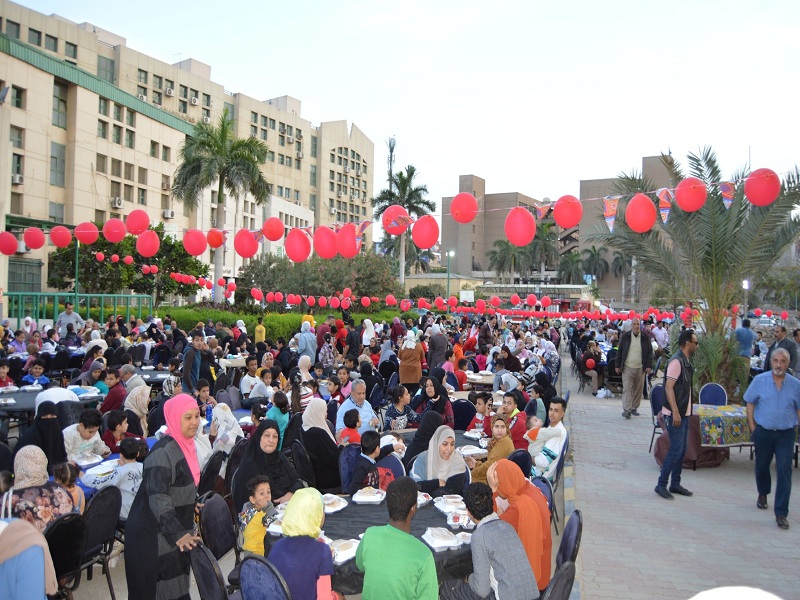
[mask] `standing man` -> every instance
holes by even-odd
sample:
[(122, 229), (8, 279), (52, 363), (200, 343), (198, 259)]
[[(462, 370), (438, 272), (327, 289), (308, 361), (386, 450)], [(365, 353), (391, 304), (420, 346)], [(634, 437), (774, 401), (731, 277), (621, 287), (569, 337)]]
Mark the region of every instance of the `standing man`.
[(478, 348), (485, 346), (491, 348), (494, 344), (494, 332), (496, 324), (496, 316), (492, 314), (489, 318), (480, 328), (478, 336)]
[(59, 337), (64, 337), (67, 333), (67, 325), (72, 323), (75, 334), (79, 334), (85, 325), (84, 321), (73, 309), (73, 303), (68, 301), (69, 302), (65, 302), (65, 310), (58, 315), (55, 326), (59, 333)]
[(658, 346), (658, 349), (655, 356), (657, 359), (666, 354), (669, 343), (669, 332), (664, 326), (664, 322), (659, 320), (657, 326), (652, 330), (652, 334)]
[(258, 317), (256, 325), (254, 331), (254, 343), (257, 344), (260, 342), (265, 342), (266, 338), (266, 330), (263, 324), (263, 317)]
[[(661, 497), (670, 500), (674, 499), (673, 494), (691, 497), (693, 493), (681, 485), (682, 466), (687, 446), (687, 437), (689, 426), (689, 418), (692, 413), (692, 394), (693, 368), (690, 361), (698, 346), (698, 340), (694, 330), (688, 329), (681, 332), (679, 339), (679, 351), (672, 356), (666, 368), (665, 397), (662, 401), (662, 414), (666, 423), (670, 444), (669, 450), (662, 464), (661, 471), (655, 491)], [(671, 485), (666, 488), (671, 474)]]
[(791, 462), (796, 433), (795, 429), (800, 418), (800, 381), (787, 373), (790, 362), (789, 351), (779, 347), (770, 352), (771, 370), (758, 375), (753, 379), (744, 396), (747, 406), (747, 418), (756, 455), (755, 464), (755, 475), (758, 494), (757, 507), (763, 510), (768, 509), (767, 498), (771, 490), (770, 466), (775, 455), (777, 477), (774, 512), (777, 524), (782, 529), (789, 529), (788, 512), (791, 489), (792, 466)]
[(738, 356), (748, 359), (748, 370), (749, 368), (749, 359), (753, 354), (753, 350), (756, 339), (756, 335), (750, 327), (752, 322), (746, 318), (742, 322), (741, 327), (735, 329), (734, 333), (739, 347)]
[(798, 351), (798, 356), (795, 362), (792, 366), (792, 371), (795, 377), (799, 377), (797, 376), (800, 375), (800, 329), (794, 329), (792, 336), (796, 347)]
[(652, 365), (653, 353), (652, 347), (649, 337), (642, 332), (640, 319), (635, 318), (631, 320), (631, 329), (622, 334), (616, 362), (616, 372), (622, 374), (623, 390), (622, 398), (623, 406), (622, 416), (628, 420), (632, 415), (639, 416), (638, 409), (641, 402), (645, 380), (645, 376), (650, 374)]
[(184, 392), (188, 394), (194, 394), (198, 380), (200, 379), (200, 374), (201, 358), (204, 341), (204, 332), (201, 330), (194, 330), (191, 335), (191, 344), (185, 349), (183, 357), (183, 366), (182, 387)]
[(325, 321), (316, 328), (317, 349), (318, 351), (324, 346), (325, 342), (324, 337), (326, 333), (331, 333), (331, 328), (335, 323), (335, 316), (330, 314), (326, 317)]
[(769, 348), (764, 363), (764, 368), (767, 369), (772, 364), (771, 359), (771, 354), (778, 348), (784, 348), (789, 354), (790, 358), (787, 367), (789, 374), (794, 374), (792, 367), (797, 363), (798, 353), (797, 347), (794, 341), (788, 338), (786, 327), (782, 325), (776, 325), (773, 330), (775, 341)]

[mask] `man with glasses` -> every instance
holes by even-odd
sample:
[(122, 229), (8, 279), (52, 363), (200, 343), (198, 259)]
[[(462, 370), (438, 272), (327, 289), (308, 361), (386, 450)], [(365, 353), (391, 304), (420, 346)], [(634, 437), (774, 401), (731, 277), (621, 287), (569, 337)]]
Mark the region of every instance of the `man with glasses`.
[[(669, 450), (663, 462), (655, 492), (664, 499), (674, 500), (674, 494), (691, 497), (693, 493), (681, 485), (681, 477), (684, 458), (687, 446), (687, 437), (689, 426), (689, 418), (692, 413), (692, 391), (693, 369), (690, 360), (697, 349), (698, 341), (696, 334), (691, 328), (681, 332), (679, 339), (679, 350), (671, 357), (666, 370), (665, 398), (662, 402), (662, 414), (665, 422), (670, 444)], [(671, 475), (671, 486), (667, 487)]]

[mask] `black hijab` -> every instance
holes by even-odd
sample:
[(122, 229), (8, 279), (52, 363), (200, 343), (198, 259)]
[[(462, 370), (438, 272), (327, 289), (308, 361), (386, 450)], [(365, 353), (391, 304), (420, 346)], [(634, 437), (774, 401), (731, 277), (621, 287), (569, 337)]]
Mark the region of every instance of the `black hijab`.
[(508, 371), (516, 373), (522, 371), (522, 365), (518, 358), (513, 354), (511, 350), (506, 344), (501, 347), (501, 357), (504, 350), (507, 354), (507, 357), (503, 357), (505, 367)]
[(557, 396), (557, 391), (552, 385), (546, 374), (542, 371), (536, 373), (535, 378), (536, 383), (543, 387), (543, 391), (542, 398), (546, 411), (549, 412), (550, 403), (553, 397)]
[(423, 452), (428, 450), (429, 443), (438, 427), (444, 423), (444, 417), (437, 412), (429, 411), (423, 415), (420, 425), (407, 449), (403, 460), (405, 465), (408, 466), (413, 458)]
[[(56, 404), (50, 401), (44, 401), (39, 405), (34, 423), (21, 437), (15, 448), (15, 455), (22, 448), (29, 445), (35, 445), (43, 450), (48, 460), (48, 471), (52, 472), (53, 466), (66, 462), (67, 458), (62, 430), (58, 421)], [(53, 416), (57, 418), (42, 418), (47, 416)]]

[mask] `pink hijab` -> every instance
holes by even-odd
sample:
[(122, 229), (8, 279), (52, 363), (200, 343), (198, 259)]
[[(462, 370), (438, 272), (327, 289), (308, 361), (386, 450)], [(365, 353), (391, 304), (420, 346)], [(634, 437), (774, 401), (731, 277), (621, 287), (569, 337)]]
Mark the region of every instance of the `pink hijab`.
[(185, 438), (181, 431), (181, 422), (183, 415), (192, 410), (198, 410), (197, 401), (191, 396), (187, 394), (180, 394), (168, 400), (164, 407), (164, 414), (167, 426), (166, 434), (172, 437), (179, 445), (190, 468), (195, 484), (199, 484), (200, 476), (200, 468), (194, 438)]

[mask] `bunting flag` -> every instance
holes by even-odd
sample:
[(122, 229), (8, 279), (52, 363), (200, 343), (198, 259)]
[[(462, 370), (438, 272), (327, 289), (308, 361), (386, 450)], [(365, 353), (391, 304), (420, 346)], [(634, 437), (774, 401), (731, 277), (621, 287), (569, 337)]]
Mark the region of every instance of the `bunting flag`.
[(663, 224), (667, 224), (671, 208), (671, 203), (674, 197), (672, 190), (665, 188), (661, 188), (656, 191), (656, 195), (659, 199), (659, 210)]
[(723, 202), (726, 209), (730, 209), (732, 204), (735, 192), (735, 184), (731, 182), (721, 182), (719, 185), (720, 192), (723, 198)]
[(414, 219), (408, 215), (400, 215), (392, 221), (389, 225), (391, 227), (398, 227), (404, 225), (411, 225), (414, 223)]
[(534, 201), (533, 205), (535, 209), (537, 219), (540, 220), (544, 219), (549, 213), (552, 206), (551, 204), (545, 204), (539, 203)]
[(620, 196), (607, 196), (603, 198), (604, 212), (604, 218), (611, 234), (613, 233), (616, 214)]
[(362, 241), (363, 235), (366, 230), (372, 223), (372, 221), (362, 221), (357, 224), (356, 231), (356, 241), (359, 245)]

